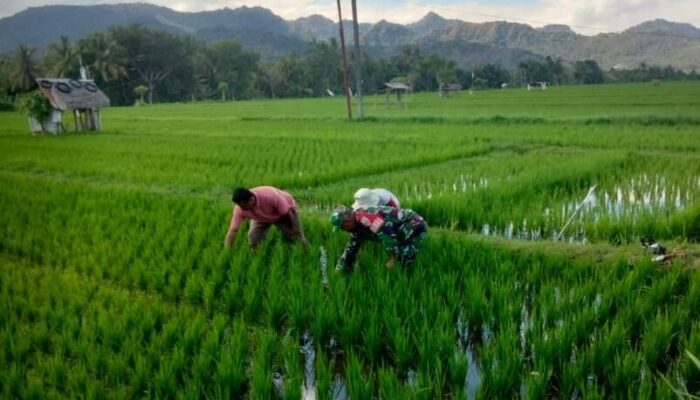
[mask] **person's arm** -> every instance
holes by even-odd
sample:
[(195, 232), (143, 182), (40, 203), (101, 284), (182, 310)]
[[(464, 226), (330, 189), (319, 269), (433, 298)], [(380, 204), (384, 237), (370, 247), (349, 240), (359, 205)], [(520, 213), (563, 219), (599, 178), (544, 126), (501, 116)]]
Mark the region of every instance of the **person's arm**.
[(224, 247), (230, 247), (233, 243), (235, 239), (236, 234), (244, 218), (239, 207), (237, 205), (234, 209), (232, 217), (230, 226), (224, 241)]
[(231, 247), (235, 239), (235, 238), (237, 231), (232, 228), (229, 228), (226, 237), (224, 241), (224, 246), (227, 247)]
[(362, 244), (363, 240), (362, 234), (359, 232), (353, 232), (348, 243), (345, 248), (336, 266), (336, 270), (347, 272), (351, 270), (355, 262), (357, 254)]

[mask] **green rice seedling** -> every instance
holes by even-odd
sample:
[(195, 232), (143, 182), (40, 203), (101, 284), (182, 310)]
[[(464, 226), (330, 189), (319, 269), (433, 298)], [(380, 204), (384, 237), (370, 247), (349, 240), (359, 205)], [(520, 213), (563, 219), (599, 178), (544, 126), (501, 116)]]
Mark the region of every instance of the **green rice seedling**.
[(395, 400), (404, 399), (408, 397), (407, 389), (403, 388), (395, 371), (392, 368), (380, 367), (377, 372), (378, 388), (378, 398), (385, 400)]
[(670, 316), (658, 313), (653, 323), (649, 323), (645, 331), (641, 348), (646, 364), (651, 371), (656, 371), (665, 372), (669, 365), (668, 354), (671, 348), (674, 334), (674, 329), (673, 322), (668, 318)]
[(385, 316), (384, 322), (386, 327), (386, 331), (390, 345), (390, 352), (393, 360), (399, 372), (406, 372), (409, 367), (413, 362), (414, 358), (414, 350), (411, 339), (410, 331), (406, 328), (406, 324), (401, 322), (396, 312), (388, 312)]
[(675, 388), (668, 385), (662, 384), (658, 384), (655, 386), (655, 390), (653, 394), (653, 398), (662, 399), (675, 399), (679, 398), (678, 394)]
[(527, 399), (536, 399), (547, 398), (549, 394), (550, 384), (552, 377), (552, 372), (546, 369), (541, 371), (536, 369), (536, 370), (531, 371), (524, 376), (520, 389), (520, 397)]
[(687, 309), (689, 312), (689, 318), (692, 320), (697, 320), (698, 316), (700, 316), (700, 274), (691, 274), (690, 279), (689, 287), (686, 295), (680, 302), (683, 308)]
[(298, 342), (288, 335), (284, 339), (282, 344), (284, 347), (284, 363), (285, 367), (284, 382), (284, 398), (288, 400), (302, 400), (302, 390), (305, 384), (304, 379), (304, 372), (302, 368), (302, 360)]
[(413, 338), (416, 345), (418, 360), (418, 372), (425, 372), (435, 369), (435, 364), (439, 364), (440, 362), (438, 354), (440, 350), (439, 345), (434, 335), (435, 333), (433, 321), (424, 320), (418, 331)]
[[(581, 394), (587, 381), (593, 379), (592, 368), (592, 353), (583, 349), (574, 348), (570, 357), (569, 363), (563, 365), (561, 373), (553, 374), (555, 384), (553, 390), (561, 393), (566, 396), (577, 397)], [(547, 364), (546, 359), (539, 365)]]
[(346, 381), (346, 385), (349, 397), (353, 399), (372, 399), (374, 387), (374, 377), (371, 372), (365, 373), (362, 371), (364, 370), (362, 360), (353, 353), (350, 353), (347, 362), (345, 373)]
[(217, 361), (215, 383), (215, 395), (219, 398), (223, 398), (242, 397), (247, 389), (247, 380), (245, 370), (246, 366), (247, 350), (248, 342), (245, 323), (238, 320), (232, 324), (231, 335), (222, 343), (221, 352)]
[(335, 309), (323, 295), (317, 294), (315, 298), (311, 326), (312, 335), (318, 343), (328, 343), (335, 329), (338, 329), (335, 325), (337, 319), (335, 315)]
[(203, 315), (197, 315), (189, 321), (179, 342), (186, 358), (191, 359), (198, 351), (205, 329), (207, 329)]
[(338, 339), (343, 347), (350, 348), (361, 343), (361, 332), (364, 325), (364, 312), (366, 309), (354, 304), (350, 300), (349, 293), (346, 298), (342, 300), (338, 296), (334, 302), (336, 309), (335, 315), (338, 322), (335, 326), (338, 333)]
[[(270, 275), (267, 281), (267, 293), (264, 304), (265, 313), (268, 327), (277, 331), (281, 331), (284, 325), (287, 316), (286, 311), (286, 281), (281, 261), (273, 262), (270, 267)], [(278, 249), (278, 254), (280, 254), (282, 249)]]
[(449, 384), (450, 391), (453, 393), (459, 393), (460, 390), (464, 390), (468, 368), (469, 365), (466, 353), (460, 349), (454, 352), (452, 356), (447, 361)]
[(629, 353), (622, 355), (619, 354), (614, 357), (610, 380), (610, 392), (614, 398), (636, 397), (635, 389), (637, 389), (640, 378), (641, 370), (643, 367), (643, 360), (637, 353)]
[(362, 334), (363, 338), (363, 345), (365, 358), (370, 365), (376, 365), (378, 362), (381, 355), (382, 346), (384, 342), (384, 337), (382, 327), (383, 326), (380, 314), (377, 312), (370, 312), (366, 319), (365, 327)]
[(666, 309), (671, 302), (675, 302), (676, 298), (683, 295), (687, 287), (687, 277), (681, 270), (676, 268), (671, 270), (665, 275), (655, 280), (650, 286), (647, 294), (644, 299), (655, 308), (659, 309), (660, 308)]
[(500, 334), (495, 337), (493, 341), (484, 346), (482, 358), (484, 372), (484, 390), (489, 396), (504, 397), (511, 397), (516, 395), (519, 391), (521, 379), (522, 361), (519, 353), (512, 350), (518, 348), (518, 343), (517, 330), (511, 321), (511, 323), (502, 328)]
[(332, 400), (332, 383), (333, 375), (330, 364), (327, 357), (323, 351), (317, 351), (316, 354), (316, 395), (319, 400)]
[(472, 277), (467, 280), (465, 287), (465, 297), (464, 302), (465, 306), (466, 318), (470, 323), (470, 326), (480, 328), (485, 321), (486, 306), (485, 301), (486, 296), (483, 290), (482, 281), (476, 277)]
[(63, 360), (57, 357), (41, 357), (38, 361), (37, 369), (40, 375), (42, 376), (45, 386), (50, 387), (59, 392), (64, 392), (65, 386), (68, 376), (68, 369)]
[(55, 390), (45, 387), (40, 380), (41, 379), (29, 377), (26, 387), (23, 391), (22, 398), (33, 399), (37, 400), (42, 399), (45, 394), (52, 397), (58, 397), (59, 395)]
[(185, 361), (185, 355), (182, 349), (177, 346), (170, 355), (170, 357), (164, 359), (154, 377), (154, 388), (157, 396), (163, 398), (174, 398), (176, 395), (182, 381), (182, 374), (184, 373)]
[(263, 286), (264, 282), (260, 274), (260, 269), (262, 266), (254, 264), (248, 271), (248, 278), (245, 286), (243, 289), (243, 297), (244, 301), (243, 310), (243, 314), (248, 322), (252, 323), (256, 323), (262, 314), (263, 308)]
[(261, 331), (257, 338), (255, 353), (251, 362), (250, 371), (250, 399), (271, 399), (273, 394), (273, 359), (276, 352), (275, 334)]
[[(86, 366), (82, 363), (76, 363), (73, 367), (69, 376), (66, 385), (68, 393), (86, 393), (87, 391), (88, 383), (91, 379), (87, 370)], [(128, 392), (126, 395), (128, 396)], [(133, 384), (133, 377), (132, 382)]]
[[(108, 372), (107, 381), (110, 386), (115, 387), (121, 387), (128, 381), (129, 370), (127, 362), (122, 354), (113, 354), (109, 357), (108, 366)], [(182, 372), (184, 375), (184, 367)]]
[(194, 274), (187, 277), (185, 285), (183, 290), (185, 299), (190, 303), (196, 306), (202, 304), (203, 300), (203, 296), (204, 282), (201, 276)]
[(218, 354), (219, 348), (218, 338), (210, 333), (206, 337), (198, 354), (192, 359), (191, 373), (192, 379), (196, 381), (201, 387), (213, 387), (211, 373), (213, 369), (213, 364), (216, 359), (216, 354)]
[(287, 282), (287, 286), (289, 295), (286, 299), (287, 309), (286, 313), (289, 317), (290, 326), (298, 332), (302, 332), (304, 329), (308, 328), (311, 317), (311, 313), (310, 300), (314, 298), (307, 295), (307, 289), (304, 284), (300, 270), (292, 270), (289, 278)]
[(152, 374), (147, 361), (144, 357), (137, 358), (135, 367), (131, 378), (130, 387), (128, 393), (129, 397), (139, 397), (143, 396), (150, 391), (150, 385), (149, 378)]
[(685, 356), (681, 356), (679, 363), (680, 374), (686, 383), (686, 387), (689, 393), (696, 393), (700, 392), (700, 365), (696, 362), (697, 358), (696, 354), (700, 354), (700, 324), (696, 322), (693, 322), (689, 334), (683, 342), (684, 352)]
[(234, 315), (238, 312), (243, 309), (243, 288), (242, 279), (239, 274), (230, 270), (228, 276), (227, 286), (223, 291), (223, 300), (226, 313), (230, 315)]
[(600, 386), (593, 380), (588, 380), (585, 387), (582, 393), (582, 398), (586, 399), (597, 400), (602, 400), (606, 398), (604, 392), (604, 388)]
[(177, 396), (178, 399), (187, 400), (194, 400), (202, 398), (202, 395), (204, 388), (201, 382), (197, 379), (193, 379), (188, 382), (181, 392), (178, 393)]
[(607, 383), (611, 376), (613, 365), (612, 360), (615, 355), (623, 354), (630, 351), (630, 347), (626, 330), (624, 325), (620, 323), (614, 323), (609, 327), (596, 333), (590, 348), (587, 353), (589, 363), (588, 367), (595, 376), (597, 382), (602, 384)]

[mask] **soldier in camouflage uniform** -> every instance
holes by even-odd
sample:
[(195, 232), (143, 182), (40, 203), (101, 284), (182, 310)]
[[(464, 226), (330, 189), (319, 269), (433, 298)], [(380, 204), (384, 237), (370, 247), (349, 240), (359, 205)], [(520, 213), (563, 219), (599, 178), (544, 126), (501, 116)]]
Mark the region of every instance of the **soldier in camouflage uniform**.
[(334, 211), (330, 219), (335, 228), (339, 228), (351, 233), (350, 240), (337, 264), (336, 269), (345, 272), (351, 271), (358, 252), (363, 242), (369, 240), (380, 242), (390, 255), (386, 268), (391, 268), (396, 261), (408, 268), (412, 267), (419, 249), (427, 234), (427, 224), (420, 215), (409, 209), (402, 209), (384, 206), (361, 208), (354, 210), (345, 206), (341, 206)]

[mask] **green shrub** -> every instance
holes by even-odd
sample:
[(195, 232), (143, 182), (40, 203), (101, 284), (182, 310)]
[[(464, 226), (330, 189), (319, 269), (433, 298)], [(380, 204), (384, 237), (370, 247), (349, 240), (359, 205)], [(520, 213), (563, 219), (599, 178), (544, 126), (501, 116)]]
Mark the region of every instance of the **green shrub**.
[(47, 98), (42, 93), (36, 90), (21, 96), (18, 102), (18, 111), (41, 122), (42, 121), (49, 117), (53, 108)]

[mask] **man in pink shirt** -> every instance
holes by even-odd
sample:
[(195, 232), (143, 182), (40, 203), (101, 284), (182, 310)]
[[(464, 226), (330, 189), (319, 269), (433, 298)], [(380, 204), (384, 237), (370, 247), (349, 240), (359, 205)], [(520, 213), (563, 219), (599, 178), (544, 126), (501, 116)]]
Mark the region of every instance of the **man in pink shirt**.
[(300, 241), (305, 250), (309, 247), (301, 227), (297, 210), (297, 204), (289, 193), (270, 186), (261, 186), (250, 189), (236, 188), (233, 192), (232, 199), (235, 205), (229, 229), (224, 242), (225, 247), (230, 247), (233, 242), (242, 222), (246, 219), (252, 220), (248, 231), (249, 246), (253, 249), (257, 248), (262, 240), (266, 237), (270, 227), (273, 224), (279, 228), (286, 240), (292, 242), (296, 240)]

